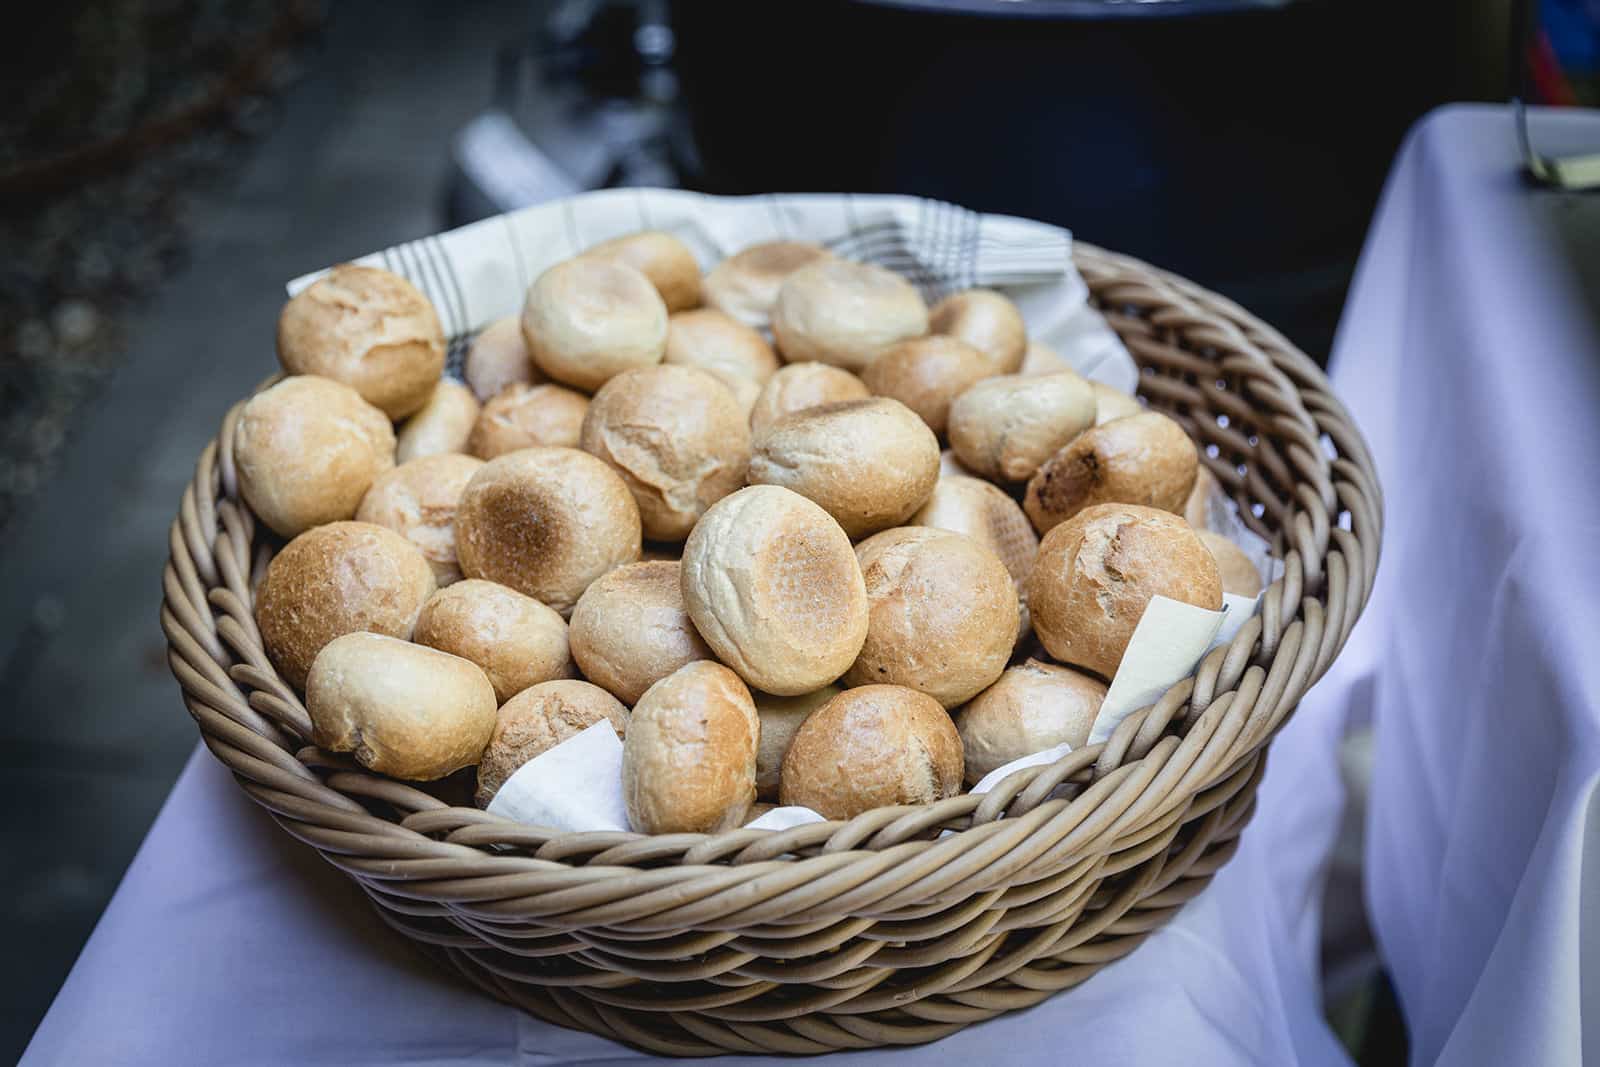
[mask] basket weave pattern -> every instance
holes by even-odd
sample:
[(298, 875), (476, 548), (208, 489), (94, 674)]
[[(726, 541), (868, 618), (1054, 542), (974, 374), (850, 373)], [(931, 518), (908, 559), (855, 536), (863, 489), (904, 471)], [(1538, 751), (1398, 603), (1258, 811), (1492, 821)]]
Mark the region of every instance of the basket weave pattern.
[(718, 834), (550, 833), (458, 806), (309, 746), (310, 723), (300, 699), (270, 666), (252, 615), (252, 591), (276, 545), (238, 497), (231, 449), (237, 406), (201, 457), (172, 529), (161, 616), (172, 668), (208, 748), (278, 823), (356, 881), (389, 924), (488, 993), (553, 1023), (593, 1031), (657, 1052), (690, 1055), (735, 1051), (800, 1053), (925, 1042), (1076, 985), (1129, 952), (1203, 888), (1230, 857), (1251, 814), (1269, 740), (1339, 652), (1372, 590), (1381, 534), (1381, 495), (1368, 449), (1317, 367), (1270, 328), (1222, 298), (1136, 261), (1079, 244), (1073, 254), (1095, 301), (1143, 369), (1140, 394), (1184, 425), (1246, 522), (1273, 544), (1285, 571), (1265, 592), (1258, 615), (1156, 703), (1127, 717), (1108, 741), (1014, 775), (993, 791), (777, 832), (741, 829)]

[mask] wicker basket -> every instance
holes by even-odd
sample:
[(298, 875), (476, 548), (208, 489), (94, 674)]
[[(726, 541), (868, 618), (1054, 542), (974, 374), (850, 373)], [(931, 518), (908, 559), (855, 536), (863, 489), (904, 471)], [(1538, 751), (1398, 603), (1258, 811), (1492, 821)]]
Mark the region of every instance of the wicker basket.
[(1142, 367), (1141, 394), (1185, 425), (1248, 524), (1271, 542), (1285, 565), (1253, 620), (1154, 705), (1128, 716), (1108, 741), (1014, 775), (992, 792), (782, 831), (736, 830), (715, 835), (552, 834), (457, 805), (308, 746), (309, 721), (299, 698), (268, 664), (252, 615), (252, 588), (274, 548), (238, 497), (230, 445), (237, 407), (202, 456), (172, 529), (162, 617), (171, 665), (206, 744), (279, 824), (357, 881), (389, 924), (488, 993), (546, 1020), (663, 1053), (804, 1052), (925, 1042), (1076, 985), (1129, 952), (1203, 888), (1232, 854), (1251, 813), (1269, 739), (1340, 650), (1372, 589), (1381, 537), (1381, 495), (1367, 448), (1319, 369), (1274, 331), (1224, 299), (1136, 261), (1078, 244), (1074, 256), (1094, 299)]

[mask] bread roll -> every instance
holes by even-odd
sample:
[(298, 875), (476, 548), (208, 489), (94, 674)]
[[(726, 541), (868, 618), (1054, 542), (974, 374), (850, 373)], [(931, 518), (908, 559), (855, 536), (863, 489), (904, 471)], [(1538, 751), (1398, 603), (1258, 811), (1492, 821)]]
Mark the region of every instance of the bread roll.
[(830, 685), (809, 693), (785, 697), (754, 691), (753, 695), (760, 723), (758, 744), (756, 788), (758, 797), (774, 801), (778, 798), (781, 765), (795, 734), (807, 718), (841, 691), (837, 686)]
[(952, 449), (966, 467), (991, 480), (1014, 482), (1027, 480), (1048, 457), (1093, 425), (1096, 409), (1094, 396), (1087, 381), (1071, 371), (1030, 377), (1008, 375), (982, 380), (961, 394), (951, 406), (948, 432)]
[(522, 690), (501, 706), (478, 768), (475, 802), (485, 809), (507, 780), (527, 762), (601, 721), (609, 722), (620, 738), (626, 736), (629, 723), (629, 710), (603, 689), (581, 680), (562, 679), (543, 682)]
[(436, 780), (478, 762), (495, 726), (496, 706), (494, 691), (482, 672), (467, 660), (388, 636), (371, 633), (349, 633), (330, 642), (315, 657), (306, 684), (306, 708), (313, 724), (313, 743), (330, 751), (353, 752), (357, 761), (370, 770), (403, 780)]
[(528, 447), (554, 447), (577, 448), (582, 424), (589, 405), (589, 399), (576, 391), (552, 384), (527, 385), (518, 383), (509, 385), (484, 405), (470, 432), (467, 451), (486, 460)]
[(826, 404), (868, 398), (871, 394), (861, 379), (847, 371), (820, 363), (791, 363), (781, 368), (762, 388), (749, 414), (749, 421), (753, 433), (758, 434), (783, 415)]
[(1073, 669), (1032, 659), (1006, 669), (1000, 678), (953, 716), (963, 746), (966, 782), (970, 787), (998, 768), (1017, 759), (1066, 743), (1075, 749), (1085, 745), (1108, 688), (1103, 683)]
[(1195, 530), (1209, 528), (1210, 501), (1215, 492), (1220, 492), (1219, 484), (1215, 476), (1204, 463), (1198, 463), (1196, 481), (1184, 505), (1184, 517)]
[(940, 477), (928, 500), (911, 518), (908, 525), (946, 530), (965, 535), (979, 542), (997, 556), (1017, 583), (1025, 582), (1037, 554), (1039, 539), (1018, 503), (991, 483), (976, 477), (945, 474)]
[(856, 549), (869, 600), (869, 629), (860, 654), (843, 678), (846, 687), (882, 683), (904, 686), (930, 695), (947, 709), (964, 702), (995, 681), (1005, 668), (1019, 632), (1018, 596), (1012, 578), (997, 556), (978, 542), (961, 535), (928, 527), (904, 527), (883, 531), (862, 542)]
[(328, 379), (308, 375), (290, 377), (255, 395), (245, 404), (236, 425), (233, 449), (240, 493), (255, 515), (276, 533), (287, 538), (318, 525), (351, 518), (376, 477), (394, 466), (395, 439), (388, 418), (348, 387)]
[(1020, 312), (1011, 300), (998, 292), (986, 289), (973, 289), (948, 296), (935, 305), (929, 316), (929, 332), (954, 337), (966, 342), (985, 354), (991, 362), (993, 374), (1014, 374), (1021, 366), (1028, 344), (1026, 327)]
[(400, 463), (427, 456), (465, 452), (471, 431), (480, 411), (479, 404), (469, 387), (446, 377), (438, 382), (426, 404), (406, 421), (398, 433), (396, 457)]
[(493, 685), (498, 702), (504, 703), (519, 692), (543, 682), (571, 677), (574, 672), (567, 624), (558, 613), (538, 601), (492, 581), (464, 580), (438, 592), (426, 602), (419, 614), (412, 640), (468, 660), (482, 669)]
[(787, 362), (817, 361), (859, 372), (896, 343), (928, 333), (928, 311), (918, 291), (898, 275), (881, 267), (828, 257), (794, 271), (784, 282), (770, 321), (775, 340)]
[(705, 304), (754, 327), (766, 327), (784, 280), (795, 270), (830, 254), (820, 246), (806, 242), (774, 241), (751, 246), (725, 259), (703, 278), (702, 291)]
[(1140, 619), (1152, 596), (1160, 595), (1211, 610), (1222, 608), (1222, 589), (1217, 564), (1202, 542), (1180, 517), (1159, 509), (1127, 504), (1090, 505), (1046, 534), (1028, 584), (1028, 599), (1035, 631), (1052, 658), (1112, 679)]
[(656, 289), (669, 313), (695, 308), (701, 303), (701, 272), (693, 253), (680, 239), (662, 231), (647, 230), (618, 237), (593, 246), (583, 255), (616, 261), (640, 271)]
[(634, 708), (623, 750), (623, 786), (629, 820), (635, 830), (646, 833), (713, 832), (739, 827), (755, 798), (756, 755), (759, 725), (751, 693), (735, 673), (715, 662), (700, 661), (687, 664), (649, 688)]
[(1090, 386), (1096, 397), (1096, 418), (1095, 422), (1097, 426), (1116, 419), (1143, 413), (1144, 409), (1135, 397), (1100, 382), (1090, 381)]
[(456, 519), (457, 550), (464, 575), (503, 583), (567, 615), (590, 583), (613, 568), (639, 559), (641, 532), (638, 508), (622, 479), (599, 459), (574, 449), (530, 448), (502, 456), (485, 464), (470, 481), (459, 504)]
[(463, 490), (483, 462), (457, 453), (422, 457), (400, 465), (380, 476), (364, 497), (356, 515), (358, 521), (372, 523), (392, 529), (417, 546), (432, 567), (437, 585), (444, 587), (462, 578), (455, 547), (454, 516)]
[(633, 267), (608, 259), (581, 257), (551, 266), (530, 287), (522, 314), (523, 334), (536, 367), (554, 380), (591, 392), (624, 370), (657, 364), (663, 358), (667, 329), (667, 308), (649, 280)]
[(888, 350), (862, 372), (862, 380), (874, 394), (896, 399), (918, 414), (936, 435), (945, 434), (950, 406), (956, 396), (978, 381), (995, 373), (988, 358), (970, 345), (953, 337), (932, 335), (901, 342)]
[(1068, 371), (1076, 372), (1070, 363), (1051, 347), (1040, 342), (1030, 340), (1025, 350), (1023, 358), (1017, 372), (1025, 376), (1031, 376)]
[(827, 511), (853, 540), (903, 522), (927, 500), (939, 475), (939, 442), (925, 424), (900, 402), (883, 397), (819, 406), (781, 417), (757, 436), (749, 467), (749, 483), (780, 485), (807, 497)]
[(865, 588), (856, 557), (843, 530), (825, 511), (799, 495), (781, 487), (761, 485), (740, 490), (712, 506), (691, 533), (684, 548), (681, 576), (684, 604), (696, 628), (716, 654), (753, 687), (781, 696), (811, 692), (841, 676), (855, 659), (866, 637), (868, 610)]
[(708, 308), (676, 313), (669, 320), (664, 363), (694, 367), (710, 372), (723, 379), (733, 378), (749, 380), (759, 385), (765, 384), (779, 369), (779, 361), (772, 348), (756, 330), (723, 312)]
[(748, 425), (731, 392), (713, 376), (696, 368), (666, 365), (627, 371), (612, 379), (596, 393), (583, 422), (580, 439), (583, 450), (601, 459), (619, 474), (637, 503), (646, 536), (656, 541), (682, 540), (710, 505), (743, 485), (751, 450)]
[(1237, 544), (1222, 535), (1206, 529), (1196, 529), (1196, 534), (1217, 562), (1223, 592), (1239, 596), (1256, 597), (1262, 589), (1262, 578), (1254, 563)]
[(809, 717), (796, 734), (783, 761), (780, 778), (781, 804), (806, 806), (831, 819), (847, 819), (881, 806), (928, 803), (960, 793), (963, 772), (961, 741), (948, 714), (933, 697), (896, 685), (870, 685), (845, 690)]
[(1028, 483), (1023, 508), (1041, 534), (1088, 506), (1104, 503), (1136, 504), (1181, 513), (1197, 478), (1198, 454), (1192, 441), (1178, 424), (1159, 412), (1144, 412), (1088, 429), (1044, 462)]
[(743, 419), (748, 427), (756, 404), (763, 391), (762, 385), (750, 379), (717, 371), (710, 371), (732, 394)]
[(713, 659), (713, 653), (695, 629), (685, 609), (681, 588), (679, 564), (675, 560), (625, 564), (592, 583), (577, 603), (571, 618), (572, 654), (584, 676), (632, 706), (651, 685), (692, 661)]
[(546, 380), (534, 365), (525, 341), (519, 316), (507, 316), (486, 326), (474, 339), (465, 356), (463, 376), (479, 402), (486, 402), (511, 384), (538, 384)]

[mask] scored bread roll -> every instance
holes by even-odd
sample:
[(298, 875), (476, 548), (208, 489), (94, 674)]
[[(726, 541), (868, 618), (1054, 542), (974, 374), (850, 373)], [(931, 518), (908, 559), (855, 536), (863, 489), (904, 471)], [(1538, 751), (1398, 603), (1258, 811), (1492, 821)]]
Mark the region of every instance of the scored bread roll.
[(536, 684), (517, 693), (500, 707), (478, 769), (475, 804), (486, 809), (505, 782), (529, 761), (599, 722), (609, 722), (619, 737), (626, 737), (629, 723), (629, 710), (605, 690), (582, 680), (558, 679)]
[(517, 383), (509, 385), (485, 403), (470, 432), (466, 449), (485, 461), (527, 447), (556, 447), (577, 448), (582, 424), (589, 405), (589, 399), (576, 391), (553, 384), (530, 385)]
[(677, 561), (650, 561), (623, 565), (592, 583), (579, 600), (572, 614), (570, 634), (573, 657), (586, 678), (608, 690), (629, 705), (635, 704), (649, 687), (689, 662), (714, 658), (711, 650), (694, 627), (686, 611), (681, 590), (680, 567)]
[(590, 583), (613, 568), (637, 559), (641, 549), (641, 529), (637, 505), (620, 477), (602, 461), (575, 449), (529, 448), (488, 461), (470, 480), (457, 508), (456, 525), (458, 558), (464, 575), (498, 582), (541, 601), (567, 616)]
[(898, 401), (881, 397), (824, 405), (792, 413), (770, 424), (756, 439), (749, 466), (749, 483), (779, 485), (807, 497), (827, 511), (853, 540), (903, 522), (927, 500), (939, 476), (939, 442), (921, 419)]
[(1096, 412), (1095, 425), (1100, 425), (1118, 418), (1141, 414), (1144, 410), (1135, 397), (1103, 383), (1090, 381), (1090, 386), (1096, 398)]
[(466, 452), (468, 439), (480, 410), (480, 405), (470, 389), (459, 382), (446, 378), (441, 379), (422, 408), (405, 421), (397, 436), (396, 460), (401, 463), (428, 456)]
[(1202, 528), (1194, 531), (1216, 560), (1224, 593), (1247, 597), (1257, 596), (1262, 588), (1262, 576), (1248, 555), (1237, 544), (1220, 534)]
[(1027, 587), (1033, 629), (1052, 658), (1111, 679), (1115, 672), (1151, 597), (1159, 595), (1214, 611), (1222, 607), (1222, 587), (1217, 564), (1203, 543), (1181, 518), (1166, 511), (1127, 503), (1089, 506), (1045, 535)]
[(1030, 340), (1025, 350), (1023, 358), (1017, 372), (1025, 376), (1030, 376), (1076, 370), (1054, 349), (1040, 341)]
[(1088, 506), (1105, 503), (1138, 504), (1179, 514), (1183, 509), (1197, 477), (1198, 453), (1192, 441), (1177, 423), (1159, 412), (1143, 412), (1090, 428), (1046, 460), (1028, 483), (1023, 508), (1041, 534)]
[(622, 371), (659, 363), (664, 353), (667, 329), (667, 308), (649, 280), (640, 271), (614, 260), (582, 256), (556, 264), (541, 274), (528, 291), (521, 318), (523, 333), (536, 368), (554, 380), (591, 392)]
[(670, 317), (664, 359), (664, 363), (695, 367), (712, 373), (723, 379), (744, 379), (759, 385), (765, 384), (779, 369), (778, 358), (766, 340), (755, 329), (725, 313), (714, 309), (704, 308), (676, 314)]
[(858, 655), (867, 632), (868, 606), (864, 583), (847, 535), (826, 512), (802, 496), (781, 487), (762, 485), (742, 489), (713, 505), (689, 535), (680, 565), (684, 604), (696, 628), (716, 654), (753, 687), (779, 696), (811, 692), (841, 676)]
[(278, 321), (277, 344), (280, 363), (289, 374), (316, 374), (345, 383), (394, 421), (405, 418), (423, 407), (444, 370), (445, 338), (433, 304), (405, 278), (378, 268), (341, 263), (287, 302)]
[(714, 832), (740, 826), (754, 799), (759, 722), (750, 691), (732, 670), (708, 660), (688, 663), (650, 687), (640, 698), (632, 714), (623, 748), (622, 774), (625, 801), (630, 823), (637, 832), (649, 833)]
[(952, 337), (932, 335), (899, 342), (862, 371), (862, 381), (874, 394), (899, 400), (922, 418), (937, 436), (945, 434), (950, 406), (956, 396), (978, 381), (995, 373), (989, 359), (971, 345)]
[(240, 494), (258, 518), (286, 539), (318, 525), (351, 518), (375, 479), (394, 465), (395, 438), (388, 418), (349, 387), (326, 378), (302, 375), (289, 377), (252, 397), (244, 406), (236, 423), (233, 452)]
[(508, 386), (516, 383), (537, 384), (545, 380), (533, 363), (523, 335), (520, 316), (507, 316), (490, 324), (475, 337), (464, 359), (463, 376), (479, 402), (486, 402)]
[(1094, 424), (1095, 399), (1087, 381), (1071, 371), (1039, 376), (1004, 375), (979, 381), (956, 398), (950, 410), (948, 432), (952, 449), (965, 467), (991, 480), (1014, 482), (1025, 481), (1056, 451)]
[(751, 246), (723, 260), (703, 278), (702, 291), (705, 304), (753, 327), (766, 327), (782, 285), (789, 275), (801, 267), (831, 254), (820, 246), (806, 242), (774, 241)]
[(760, 722), (758, 743), (756, 784), (758, 797), (767, 800), (776, 800), (779, 792), (781, 765), (795, 734), (807, 718), (841, 691), (837, 686), (829, 685), (810, 693), (784, 697), (757, 691), (752, 692)]
[(986, 289), (973, 289), (948, 296), (935, 305), (929, 315), (928, 328), (931, 333), (952, 336), (966, 342), (985, 354), (990, 361), (993, 374), (1013, 374), (1021, 367), (1028, 344), (1026, 327), (1020, 312), (1011, 300), (998, 292)]
[(524, 689), (546, 681), (571, 677), (574, 672), (567, 625), (558, 613), (535, 599), (493, 582), (469, 578), (439, 591), (424, 604), (415, 626), (413, 641), (469, 660), (482, 669), (493, 685), (498, 702), (503, 703)]
[(680, 239), (662, 231), (647, 230), (614, 238), (591, 247), (583, 255), (619, 262), (640, 271), (655, 288), (669, 312), (676, 312), (697, 307), (701, 301), (701, 272), (693, 253)]
[(770, 323), (779, 350), (788, 362), (816, 361), (859, 372), (896, 343), (928, 333), (928, 310), (919, 292), (903, 278), (881, 267), (828, 257), (796, 270), (784, 281)]
[(780, 770), (780, 803), (808, 807), (830, 819), (848, 819), (879, 806), (930, 803), (960, 792), (963, 773), (962, 743), (948, 714), (933, 697), (900, 686), (869, 685), (845, 690), (807, 718), (792, 740)]
[(1210, 502), (1214, 494), (1220, 493), (1220, 487), (1215, 475), (1204, 463), (1198, 463), (1196, 481), (1184, 505), (1184, 518), (1197, 530), (1209, 528), (1210, 524), (1209, 518)]
[(975, 697), (953, 717), (963, 745), (966, 781), (970, 786), (998, 768), (1017, 759), (1064, 744), (1078, 749), (1087, 743), (1095, 719), (1106, 694), (1107, 685), (1073, 669), (1029, 658), (1023, 663), (1007, 668), (997, 681)]
[(443, 587), (461, 579), (455, 544), (454, 519), (460, 496), (483, 462), (457, 453), (422, 457), (402, 464), (379, 477), (363, 498), (355, 519), (392, 529), (417, 546), (432, 567), (437, 585)]
[(849, 372), (820, 362), (790, 363), (783, 367), (762, 387), (748, 416), (752, 432), (758, 434), (783, 415), (825, 404), (867, 398), (872, 394), (862, 380)]

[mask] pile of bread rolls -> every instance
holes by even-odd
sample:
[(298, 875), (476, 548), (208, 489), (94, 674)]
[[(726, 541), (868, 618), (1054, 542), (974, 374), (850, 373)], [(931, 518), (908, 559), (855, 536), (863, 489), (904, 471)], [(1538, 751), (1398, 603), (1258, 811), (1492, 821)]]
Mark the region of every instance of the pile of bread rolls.
[(541, 273), (517, 318), (492, 323), (471, 342), (460, 381), (443, 376), (447, 343), (430, 302), (404, 278), (374, 267), (340, 265), (288, 301), (278, 324), (278, 351), (286, 376), (243, 406), (231, 448), (240, 493), (256, 517), (284, 541), (255, 592), (261, 642), (283, 678), (303, 692), (316, 743), (393, 777), (428, 782), (474, 767), (480, 805), (531, 759), (590, 726), (607, 721), (623, 739), (623, 794), (639, 832), (715, 831), (741, 825), (770, 802), (806, 806), (830, 818), (948, 797), (1009, 761), (1061, 743), (1081, 746), (1147, 602), (1156, 594), (1218, 610), (1224, 590), (1254, 595), (1261, 580), (1243, 551), (1201, 527), (1208, 481), (1191, 440), (1174, 421), (1074, 372), (1057, 354), (1030, 340), (1018, 307), (997, 291), (960, 291), (931, 306), (899, 275), (795, 241), (755, 245), (703, 275), (692, 251), (668, 233), (644, 232), (609, 241)]

